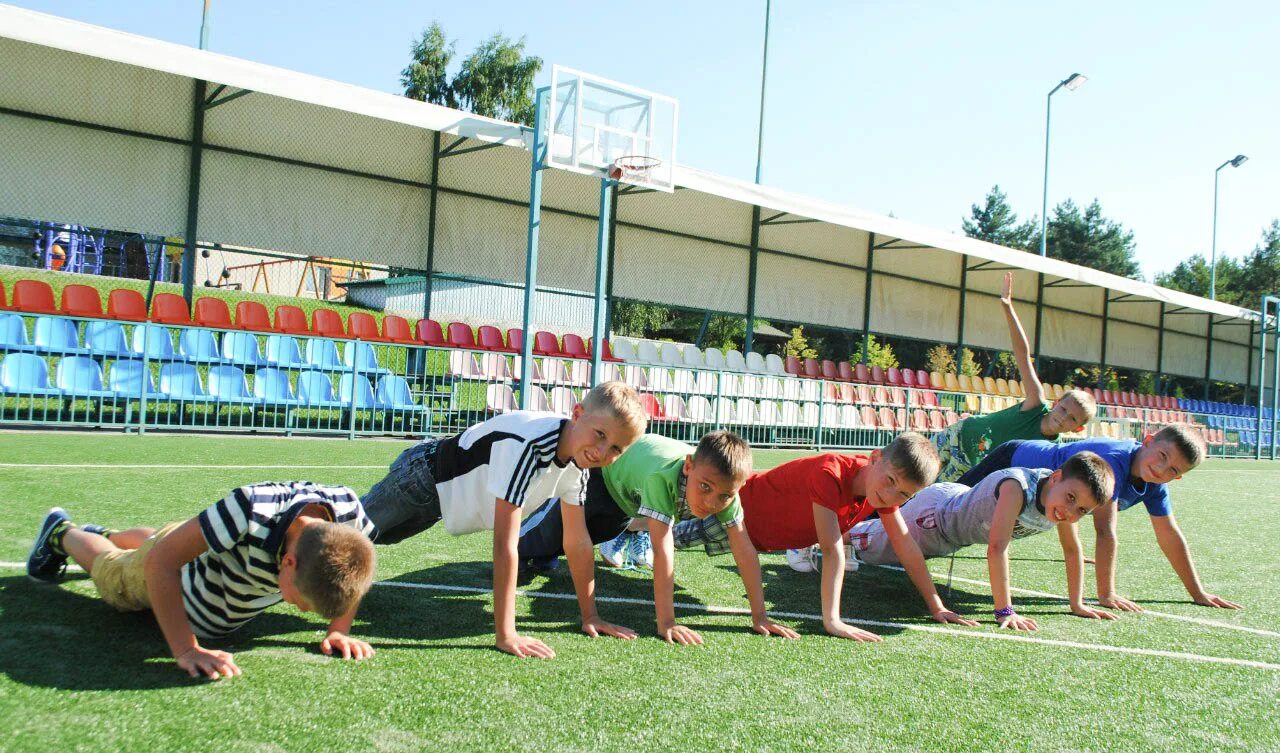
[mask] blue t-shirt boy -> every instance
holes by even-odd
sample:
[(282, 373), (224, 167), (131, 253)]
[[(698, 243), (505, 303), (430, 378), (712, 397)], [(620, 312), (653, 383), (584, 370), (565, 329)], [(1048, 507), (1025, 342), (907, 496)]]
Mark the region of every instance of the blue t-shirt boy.
[(1115, 498), (1118, 502), (1118, 510), (1124, 510), (1142, 501), (1150, 516), (1167, 516), (1172, 513), (1166, 484), (1149, 483), (1131, 475), (1131, 464), (1142, 444), (1136, 441), (1105, 438), (1090, 438), (1067, 443), (1033, 440), (1019, 442), (1013, 452), (1012, 465), (1016, 467), (1042, 468), (1057, 469), (1071, 456), (1082, 451), (1092, 451), (1101, 456), (1111, 467), (1115, 475)]

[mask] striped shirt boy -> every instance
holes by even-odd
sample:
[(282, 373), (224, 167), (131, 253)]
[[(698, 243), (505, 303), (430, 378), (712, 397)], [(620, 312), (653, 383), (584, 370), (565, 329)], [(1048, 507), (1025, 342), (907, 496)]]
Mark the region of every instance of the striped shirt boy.
[(307, 505), (318, 505), (326, 509), (332, 521), (371, 535), (374, 529), (355, 493), (350, 488), (302, 482), (252, 484), (235, 489), (223, 499), (201, 512), (198, 518), (208, 549), (182, 568), (183, 601), (191, 628), (199, 637), (212, 638), (228, 634), (280, 600), (279, 565), (284, 552), (286, 531)]

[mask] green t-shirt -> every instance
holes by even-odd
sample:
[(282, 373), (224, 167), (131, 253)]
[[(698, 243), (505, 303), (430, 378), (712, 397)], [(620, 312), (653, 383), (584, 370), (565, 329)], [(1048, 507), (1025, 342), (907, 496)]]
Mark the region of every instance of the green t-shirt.
[(953, 482), (979, 462), (993, 449), (1003, 443), (1012, 440), (1045, 439), (1040, 430), (1040, 420), (1051, 411), (1044, 403), (1032, 410), (1023, 410), (1023, 403), (1019, 402), (1013, 406), (991, 414), (966, 418), (936, 435), (934, 439), (942, 463), (937, 482)]
[[(624, 512), (633, 517), (642, 516), (652, 518), (671, 525), (682, 520), (693, 518), (684, 495), (683, 465), (685, 458), (693, 453), (695, 448), (679, 441), (654, 434), (646, 434), (636, 442), (613, 463), (601, 469), (605, 485), (613, 499)], [(735, 495), (729, 505), (714, 517), (724, 525), (737, 525), (743, 520), (743, 514), (739, 498)]]

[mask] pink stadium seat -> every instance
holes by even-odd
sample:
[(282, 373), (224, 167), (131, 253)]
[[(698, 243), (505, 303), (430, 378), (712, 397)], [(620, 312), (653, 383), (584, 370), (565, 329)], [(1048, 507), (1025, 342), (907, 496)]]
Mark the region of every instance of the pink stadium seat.
[(922, 410), (918, 408), (911, 411), (910, 422), (910, 427), (913, 431), (922, 432), (929, 430), (929, 420), (927, 414)]
[(927, 390), (921, 392), (921, 400), (923, 405), (933, 408), (939, 407), (939, 400), (936, 392)]
[(393, 315), (385, 315), (383, 321), (382, 333), (385, 340), (401, 344), (414, 344), (416, 341), (413, 336), (407, 320), (401, 316)]
[(483, 325), (478, 328), (477, 337), (477, 343), (480, 348), (490, 351), (512, 353), (517, 352), (511, 348), (504, 342), (501, 331), (496, 327), (489, 325)]
[(315, 335), (334, 338), (343, 338), (347, 336), (340, 314), (333, 310), (325, 308), (318, 308), (312, 311), (312, 329)]
[(854, 381), (854, 371), (852, 365), (847, 361), (842, 360), (837, 365), (837, 380), (844, 382), (850, 382)]
[(871, 373), (867, 366), (863, 363), (859, 363), (854, 366), (854, 380), (863, 383), (869, 383), (871, 380)]
[(801, 376), (803, 373), (803, 367), (799, 359), (794, 356), (786, 356), (784, 368), (786, 373), (797, 376)]
[(359, 339), (363, 341), (385, 342), (386, 340), (379, 331), (376, 319), (370, 314), (363, 312), (351, 312), (348, 316), (348, 330), (350, 337)]
[(909, 368), (901, 371), (902, 387), (909, 387), (913, 388), (917, 386), (915, 372)]
[(441, 325), (437, 321), (430, 319), (422, 319), (418, 321), (415, 329), (417, 340), (422, 343), (430, 346), (441, 347), (445, 347), (451, 344), (445, 339)]
[(235, 319), (235, 328), (241, 330), (264, 332), (271, 331), (270, 314), (263, 304), (253, 301), (241, 301), (236, 304)]
[[(69, 316), (88, 317), (102, 317), (103, 313), (101, 297), (97, 289), (81, 284), (68, 284), (62, 289), (61, 304), (61, 311)], [(0, 304), (4, 296), (0, 292)]]
[(147, 317), (146, 305), (145, 300), (139, 291), (130, 289), (112, 289), (108, 295), (106, 317), (128, 321), (145, 321)]
[(305, 313), (299, 306), (285, 304), (276, 306), (274, 330), (284, 334), (292, 334), (303, 335), (312, 333)]
[(906, 406), (907, 403), (905, 391), (900, 387), (896, 386), (892, 386), (888, 388), (891, 404), (898, 406)]
[(808, 358), (803, 360), (803, 375), (807, 378), (822, 378), (822, 367), (816, 359)]
[(890, 367), (885, 374), (885, 380), (888, 384), (897, 386), (903, 384), (902, 373), (897, 367)]
[(455, 347), (470, 349), (477, 349), (478, 345), (475, 340), (475, 336), (471, 327), (465, 323), (457, 322), (451, 322), (448, 326), (448, 338), (449, 344)]
[(532, 351), (534, 355), (551, 356), (563, 356), (557, 337), (553, 333), (545, 331), (536, 331)]
[(191, 324), (191, 319), (185, 299), (178, 295), (170, 293), (156, 293), (152, 301), (152, 321), (163, 324), (186, 325)]
[(12, 299), (12, 308), (17, 311), (39, 314), (54, 314), (59, 313), (55, 304), (52, 288), (45, 281), (24, 279), (13, 282)]
[[(930, 386), (930, 373), (922, 369), (918, 369), (916, 372), (916, 382), (918, 386), (925, 387)], [(932, 385), (936, 388), (940, 388), (944, 385)]]
[(928, 415), (928, 425), (929, 431), (941, 431), (946, 428), (945, 418), (940, 410), (931, 410)]
[(573, 333), (564, 334), (562, 350), (568, 357), (575, 358), (584, 359), (588, 357), (588, 350), (586, 345), (581, 336)]
[(944, 413), (944, 418), (948, 428), (958, 422), (960, 419), (959, 415), (954, 410), (946, 410)]
[(895, 418), (894, 412), (888, 407), (881, 407), (878, 412), (878, 421), (879, 427), (891, 431), (897, 431), (899, 426)]
[(856, 401), (862, 404), (871, 404), (873, 401), (872, 395), (870, 387), (864, 384), (860, 384), (855, 386), (856, 394)]
[(874, 386), (871, 391), (871, 403), (879, 405), (884, 405), (890, 402), (889, 394), (887, 390), (884, 386)]
[(861, 422), (866, 426), (870, 428), (875, 428), (879, 425), (877, 413), (872, 407), (865, 405), (860, 409)]
[(870, 381), (875, 384), (884, 384), (886, 380), (886, 376), (882, 367), (878, 366), (871, 366)]
[(836, 364), (830, 360), (823, 360), (820, 365), (821, 367), (821, 377), (824, 379), (834, 381), (839, 380), (838, 370)]
[(225, 300), (211, 297), (202, 297), (197, 299), (195, 303), (193, 320), (196, 325), (206, 327), (225, 330), (233, 329), (230, 310)]

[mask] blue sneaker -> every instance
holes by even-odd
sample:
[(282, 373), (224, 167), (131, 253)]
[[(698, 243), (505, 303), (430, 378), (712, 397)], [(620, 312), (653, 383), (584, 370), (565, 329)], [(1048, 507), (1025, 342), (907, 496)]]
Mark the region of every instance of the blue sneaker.
[(627, 544), (627, 556), (636, 567), (652, 569), (653, 565), (653, 551), (650, 534), (645, 530), (632, 533)]
[(519, 569), (521, 574), (550, 574), (559, 568), (560, 564), (560, 560), (558, 556), (545, 557), (531, 558), (521, 561)]
[(62, 508), (55, 507), (50, 510), (45, 517), (27, 560), (27, 573), (30, 578), (43, 582), (56, 583), (64, 577), (67, 566), (67, 555), (56, 553), (49, 544), (49, 537), (59, 525), (70, 522), (70, 518)]
[(612, 540), (599, 544), (599, 550), (602, 560), (607, 566), (615, 568), (625, 568), (628, 563), (629, 540), (632, 534), (625, 531)]

